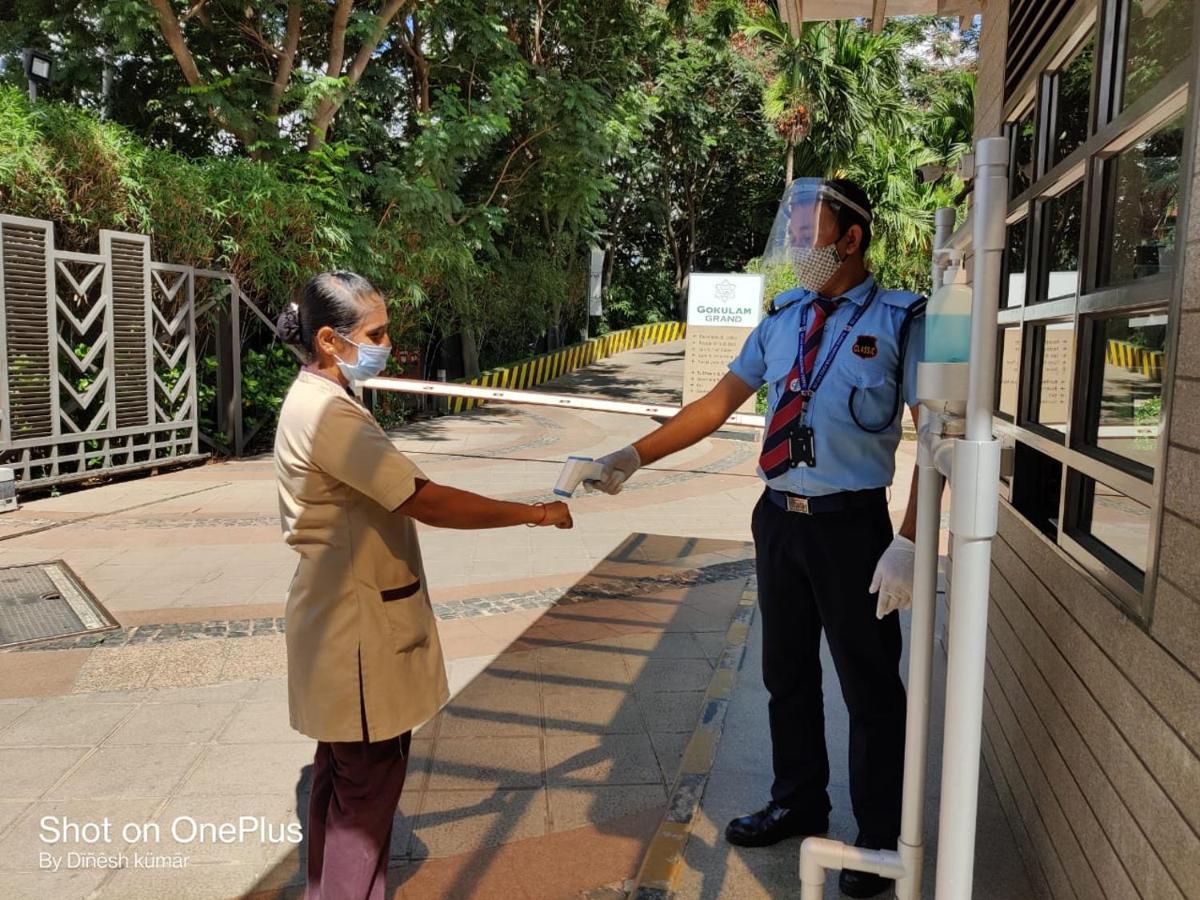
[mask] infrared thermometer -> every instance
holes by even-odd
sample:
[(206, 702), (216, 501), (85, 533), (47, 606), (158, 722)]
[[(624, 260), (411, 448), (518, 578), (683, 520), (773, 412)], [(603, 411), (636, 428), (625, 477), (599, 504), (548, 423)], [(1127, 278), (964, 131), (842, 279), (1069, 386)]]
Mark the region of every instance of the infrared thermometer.
[(600, 479), (603, 474), (603, 466), (593, 461), (591, 457), (569, 456), (566, 461), (554, 489), (555, 495), (570, 498), (580, 483), (586, 480), (594, 481)]

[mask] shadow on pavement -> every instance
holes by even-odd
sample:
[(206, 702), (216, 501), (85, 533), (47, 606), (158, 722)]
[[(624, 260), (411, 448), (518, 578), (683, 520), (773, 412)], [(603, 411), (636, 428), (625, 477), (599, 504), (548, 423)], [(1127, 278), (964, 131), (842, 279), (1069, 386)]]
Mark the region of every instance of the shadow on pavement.
[[(502, 654), (481, 662), (481, 670), (436, 717), (415, 734), (409, 776), (395, 823), (388, 895), (396, 897), (560, 897), (619, 887), (636, 874), (647, 844), (662, 819), (683, 751), (694, 730), (731, 621), (752, 566), (751, 550), (741, 542), (634, 534), (533, 623)], [(302, 895), (304, 845), (262, 878), (250, 895), (264, 897)], [(295, 789), (298, 809), (305, 809), (310, 766), (304, 769)]]

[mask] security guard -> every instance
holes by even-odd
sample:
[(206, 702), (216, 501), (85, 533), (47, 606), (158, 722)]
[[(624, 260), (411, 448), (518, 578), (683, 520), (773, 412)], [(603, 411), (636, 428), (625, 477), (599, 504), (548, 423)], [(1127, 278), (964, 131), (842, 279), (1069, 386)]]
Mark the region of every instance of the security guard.
[[(916, 477), (900, 535), (894, 538), (886, 501), (902, 427), (902, 398), (916, 419), (915, 372), (923, 350), (923, 327), (913, 327), (925, 304), (915, 293), (883, 289), (866, 270), (863, 259), (871, 238), (871, 205), (861, 188), (847, 180), (797, 179), (787, 189), (764, 256), (766, 271), (786, 265), (800, 286), (780, 293), (719, 384), (656, 431), (601, 460), (605, 473), (595, 486), (614, 494), (637, 469), (691, 445), (714, 431), (765, 383), (770, 407), (758, 470), (767, 487), (753, 513), (759, 600), (763, 624), (763, 676), (768, 691), (774, 774), (770, 800), (762, 810), (730, 821), (725, 838), (741, 846), (767, 846), (788, 837), (826, 833), (830, 808), (819, 651), (824, 630), (850, 715), (850, 788), (860, 847), (895, 849), (900, 827), (906, 695), (899, 674), (901, 639), (898, 617), (885, 614), (911, 602)], [(892, 882), (870, 873), (842, 871), (840, 889), (852, 897), (871, 897), (889, 888)]]

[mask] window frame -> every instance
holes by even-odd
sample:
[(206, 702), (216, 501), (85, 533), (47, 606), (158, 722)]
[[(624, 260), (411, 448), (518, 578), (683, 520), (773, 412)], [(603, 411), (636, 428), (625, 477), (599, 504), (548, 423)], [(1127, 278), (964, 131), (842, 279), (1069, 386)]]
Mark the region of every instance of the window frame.
[[(1043, 113), (1039, 100), (1040, 92), (1031, 87), (1023, 92), (1021, 101), (1006, 118), (1003, 128), (1003, 135), (1009, 139), (1008, 165), (1010, 176), (1010, 206), (1028, 194), (1039, 180), (1041, 165), (1039, 154), (1039, 136), (1044, 130), (1041, 121)], [(1034, 124), (1033, 143), (1031, 149), (1033, 171), (1029, 187), (1021, 195), (1011, 196), (1011, 174), (1017, 171), (1017, 161), (1018, 143), (1014, 138), (1026, 117), (1030, 117)]]
[[(1087, 174), (1084, 166), (1075, 166), (1060, 176), (1035, 201), (1039, 239), (1037, 249), (1037, 280), (1034, 284), (1032, 297), (1027, 294), (1029, 305), (1043, 307), (1068, 301), (1073, 304), (1082, 292), (1084, 268), (1085, 220), (1087, 209)], [(1077, 274), (1077, 286), (1074, 296), (1068, 295), (1049, 298), (1049, 280), (1052, 273), (1048, 261), (1050, 254), (1050, 244), (1053, 236), (1049, 228), (1044, 227), (1050, 204), (1077, 188), (1081, 188), (1080, 209), (1080, 245), (1078, 249)], [(1047, 299), (1039, 300), (1044, 294)]]
[[(1002, 274), (999, 309), (1002, 313), (1011, 309), (1018, 309), (1028, 304), (1030, 288), (1029, 276), (1031, 247), (1029, 238), (1032, 227), (1032, 210), (1023, 207), (1016, 213), (1009, 213), (1005, 225), (1005, 247), (1001, 262)], [(1014, 305), (1010, 304), (1009, 275), (1010, 256), (1008, 234), (1011, 229), (1022, 223), (1025, 229), (1024, 248), (1025, 261), (1023, 274), (1025, 278), (1024, 294), (1019, 304)]]
[[(997, 319), (997, 380), (1001, 373), (1004, 328), (1016, 326), (1022, 330), (1016, 418), (994, 415), (995, 433), (1007, 443), (1020, 442), (1056, 460), (1063, 468), (1058, 508), (1057, 545), (1094, 577), (1114, 602), (1146, 627), (1152, 616), (1162, 526), (1166, 460), (1192, 189), (1195, 182), (1200, 91), (1195, 69), (1200, 53), (1200, 11), (1193, 10), (1190, 54), (1128, 108), (1120, 110), (1130, 0), (1086, 0), (1073, 8), (1003, 107), (1004, 134), (1009, 135), (1029, 109), (1034, 109), (1034, 176), (1029, 187), (1008, 201), (1006, 227), (1026, 218), (1026, 303), (999, 308)], [(1116, 286), (1102, 285), (1101, 236), (1111, 233), (1116, 166), (1109, 161), (1182, 112), (1185, 143), (1179, 166), (1179, 221), (1174, 270)], [(1163, 378), (1161, 434), (1152, 473), (1144, 465), (1085, 443), (1092, 395), (1104, 373), (1093, 366), (1097, 332), (1105, 318), (1149, 311), (1165, 312), (1168, 317)], [(1101, 482), (1151, 509), (1145, 572), (1081, 529), (1081, 505), (1087, 494), (1085, 479)], [(1049, 280), (1045, 204), (1080, 181), (1084, 184), (1077, 295), (1060, 300), (1034, 302)], [(1065, 435), (1031, 421), (1039, 400), (1042, 348), (1033, 330), (1054, 321), (1071, 321), (1075, 333)], [(1095, 40), (1088, 138), (1065, 158), (1052, 163), (1058, 74), (1090, 38)], [(1010, 501), (1015, 491), (1011, 482), (1000, 484), (1000, 493)], [(1015, 144), (1010, 147), (1010, 167), (1015, 161)]]
[[(1046, 164), (1047, 172), (1054, 170), (1073, 156), (1074, 151), (1056, 162), (1058, 121), (1061, 79), (1063, 71), (1070, 66), (1089, 40), (1095, 41), (1094, 59), (1098, 60), (1101, 40), (1096, 13), (1088, 13), (1080, 24), (1075, 27), (1059, 49), (1043, 76), (1045, 94), (1048, 98), (1046, 154)], [(1097, 121), (1099, 66), (1094, 64), (1091, 78), (1087, 122), (1087, 138), (1078, 146), (1082, 147), (1096, 130)]]
[[(1024, 322), (1021, 345), (1022, 363), (1028, 365), (1028, 369), (1021, 373), (1022, 380), (1018, 388), (1018, 411), (1017, 424), (1020, 429), (1035, 433), (1060, 446), (1066, 445), (1071, 432), (1070, 428), (1074, 406), (1075, 381), (1072, 377), (1068, 396), (1064, 427), (1061, 431), (1039, 421), (1041, 401), (1046, 336), (1051, 325), (1070, 324), (1074, 329), (1075, 323), (1067, 317)], [(1078, 350), (1078, 333), (1073, 331), (1076, 338), (1068, 368), (1073, 374)], [(1028, 352), (1025, 343), (1028, 339), (1031, 343)]]
[[(1104, 374), (1103, 347), (1097, 339), (1106, 320), (1131, 314), (1160, 312), (1168, 317), (1167, 330), (1171, 330), (1171, 316), (1170, 305), (1161, 294), (1157, 302), (1144, 306), (1124, 306), (1108, 315), (1080, 316), (1077, 328), (1077, 346), (1083, 349), (1082, 365), (1077, 372), (1074, 392), (1084, 401), (1079, 404), (1069, 425), (1069, 433), (1072, 437), (1072, 449), (1100, 464), (1152, 485), (1165, 463), (1165, 449), (1167, 434), (1164, 427), (1159, 443), (1158, 459), (1154, 470), (1149, 470), (1144, 464), (1087, 442), (1099, 411), (1091, 408), (1090, 400)], [(1122, 491), (1149, 506), (1146, 500), (1128, 491)], [(1109, 481), (1110, 487), (1120, 488)], [(1164, 374), (1164, 396), (1166, 387)]]

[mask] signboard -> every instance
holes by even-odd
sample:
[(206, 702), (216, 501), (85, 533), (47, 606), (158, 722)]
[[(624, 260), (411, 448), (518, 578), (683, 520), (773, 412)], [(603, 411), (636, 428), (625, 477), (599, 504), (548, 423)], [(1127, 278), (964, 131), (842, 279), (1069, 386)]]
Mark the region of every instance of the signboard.
[[(728, 372), (728, 364), (738, 355), (747, 337), (760, 320), (763, 309), (763, 279), (761, 275), (693, 273), (689, 277), (688, 311), (685, 358), (683, 400), (685, 405), (707, 393)], [(738, 412), (754, 413), (756, 399), (753, 395)]]
[(589, 308), (588, 315), (594, 317), (603, 315), (602, 298), (603, 271), (605, 259), (605, 251), (597, 247), (592, 247), (590, 251), (589, 300)]
[(1072, 323), (1054, 323), (1046, 326), (1041, 372), (1041, 379), (1038, 416), (1037, 421), (1044, 426), (1065, 432), (1072, 381), (1072, 358), (1074, 349), (1075, 333)]
[(1004, 328), (1001, 355), (1001, 373), (998, 411), (1006, 414), (1014, 420), (1018, 417), (1018, 394), (1021, 358), (1022, 331), (1021, 325)]

